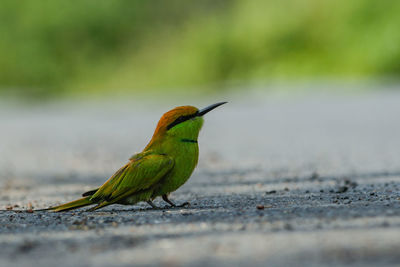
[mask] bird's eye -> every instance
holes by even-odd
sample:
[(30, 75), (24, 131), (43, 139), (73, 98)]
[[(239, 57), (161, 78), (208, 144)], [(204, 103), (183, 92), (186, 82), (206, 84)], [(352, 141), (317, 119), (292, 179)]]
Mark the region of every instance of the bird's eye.
[(183, 122), (185, 120), (185, 116), (181, 116), (177, 118), (176, 121), (178, 123)]

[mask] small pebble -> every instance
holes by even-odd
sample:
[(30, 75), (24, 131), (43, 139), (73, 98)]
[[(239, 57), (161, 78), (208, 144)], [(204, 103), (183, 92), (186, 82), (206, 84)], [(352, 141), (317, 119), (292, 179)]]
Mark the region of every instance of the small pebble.
[(346, 186), (340, 186), (336, 192), (337, 193), (344, 193), (348, 191), (348, 187)]
[(290, 230), (289, 231), (293, 230), (293, 226), (291, 224), (287, 223), (284, 225), (284, 229), (286, 230)]

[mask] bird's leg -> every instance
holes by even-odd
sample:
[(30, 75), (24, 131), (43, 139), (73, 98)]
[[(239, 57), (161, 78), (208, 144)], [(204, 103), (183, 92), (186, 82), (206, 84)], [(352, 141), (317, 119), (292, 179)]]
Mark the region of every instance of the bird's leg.
[(162, 194), (162, 199), (166, 202), (172, 206), (170, 207), (181, 207), (190, 206), (190, 203), (188, 202), (184, 202), (183, 204), (179, 205), (177, 205), (170, 200), (169, 200), (167, 195), (165, 193), (163, 196)]
[(176, 207), (176, 203), (175, 205), (172, 201), (169, 200), (167, 195), (165, 193), (163, 196), (162, 194), (162, 199), (173, 207)]
[(147, 203), (154, 209), (161, 209), (161, 208), (157, 206), (150, 200), (148, 200)]

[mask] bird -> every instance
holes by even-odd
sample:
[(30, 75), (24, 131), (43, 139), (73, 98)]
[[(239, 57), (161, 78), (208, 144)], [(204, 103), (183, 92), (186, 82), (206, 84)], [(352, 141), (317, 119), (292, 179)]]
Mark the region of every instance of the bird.
[(82, 194), (82, 198), (60, 205), (42, 209), (56, 212), (67, 211), (87, 206), (95, 205), (87, 211), (93, 211), (114, 204), (133, 205), (139, 202), (147, 202), (154, 210), (159, 208), (152, 202), (155, 198), (160, 197), (172, 207), (181, 207), (189, 205), (188, 201), (179, 206), (169, 199), (169, 194), (175, 191), (183, 185), (190, 177), (198, 163), (199, 150), (198, 145), (198, 137), (204, 121), (203, 116), (212, 110), (228, 102), (219, 102), (206, 107), (200, 110), (193, 106), (179, 106), (163, 114), (158, 123), (151, 139), (143, 151), (132, 156), (127, 164), (123, 166), (117, 171), (102, 185), (98, 189), (91, 190)]

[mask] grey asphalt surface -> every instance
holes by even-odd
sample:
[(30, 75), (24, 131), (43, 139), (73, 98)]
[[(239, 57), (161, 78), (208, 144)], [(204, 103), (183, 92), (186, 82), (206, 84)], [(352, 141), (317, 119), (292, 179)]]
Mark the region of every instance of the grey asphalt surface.
[[(175, 100), (154, 103), (142, 101), (60, 103), (23, 107), (4, 102), (0, 105), (0, 243), (0, 266), (128, 266), (132, 265), (187, 266), (339, 266), (400, 266), (400, 91), (376, 90), (363, 93), (310, 93), (288, 96), (266, 95), (256, 91), (245, 97), (238, 95), (210, 100), (193, 101)], [(201, 107), (224, 99), (231, 102), (208, 115), (200, 137), (200, 159), (198, 167), (188, 183), (170, 196), (177, 204), (188, 200), (192, 206), (185, 208), (151, 210), (145, 202), (135, 206), (114, 205), (95, 212), (80, 210), (62, 213), (36, 212), (24, 212), (31, 207), (43, 208), (78, 198), (83, 191), (92, 189), (101, 184), (134, 153), (140, 151), (150, 139), (156, 123), (162, 113), (177, 105), (192, 104)], [(157, 200), (156, 204), (164, 207), (163, 201)]]

